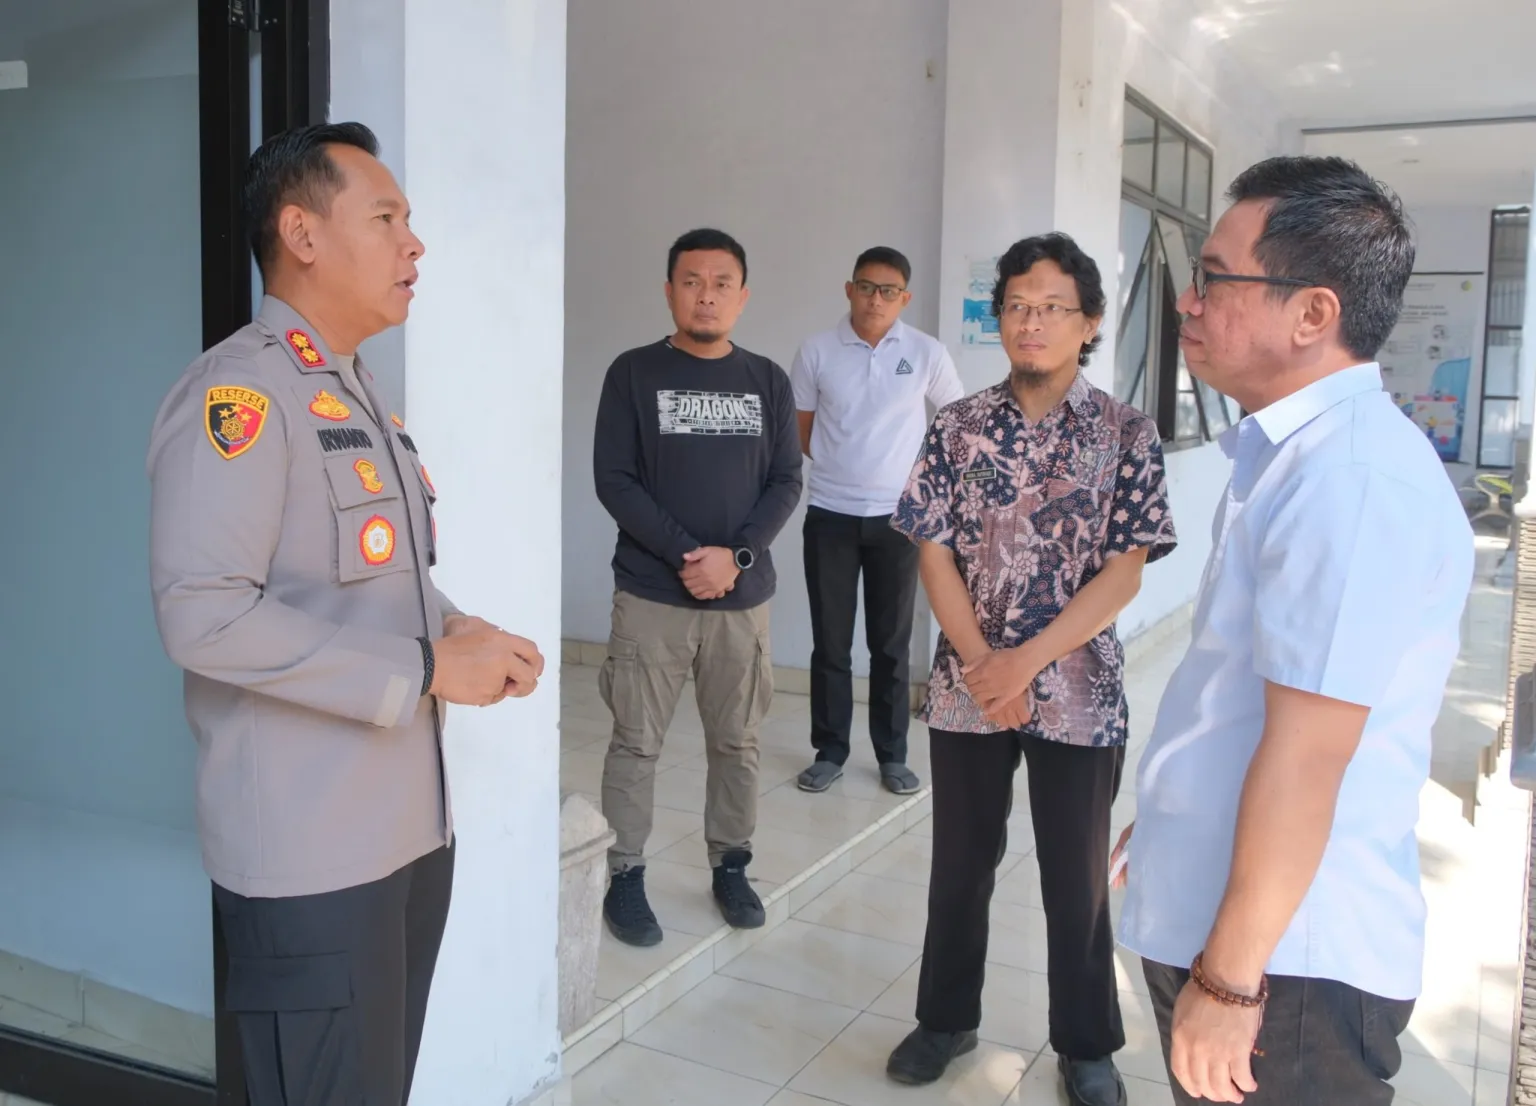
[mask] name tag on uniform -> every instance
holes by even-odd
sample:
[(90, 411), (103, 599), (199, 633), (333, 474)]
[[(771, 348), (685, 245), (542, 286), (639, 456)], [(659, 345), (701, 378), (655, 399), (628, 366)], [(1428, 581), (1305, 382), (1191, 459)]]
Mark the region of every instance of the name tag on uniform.
[(990, 466), (982, 468), (974, 468), (965, 472), (962, 477), (964, 483), (969, 483), (983, 482), (997, 479), (999, 474), (995, 468)]

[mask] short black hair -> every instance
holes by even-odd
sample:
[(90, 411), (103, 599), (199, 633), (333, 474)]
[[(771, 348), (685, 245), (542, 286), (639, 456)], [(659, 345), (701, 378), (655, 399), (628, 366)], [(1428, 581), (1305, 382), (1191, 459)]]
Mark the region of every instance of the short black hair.
[[(1107, 302), (1099, 269), (1095, 262), (1069, 235), (1058, 231), (1023, 239), (1013, 244), (999, 260), (993, 293), (992, 312), (994, 317), (1001, 317), (1008, 282), (1013, 278), (1026, 274), (1041, 261), (1053, 261), (1075, 281), (1082, 311), (1087, 318), (1100, 319), (1104, 317)], [(1082, 346), (1078, 359), (1080, 367), (1088, 364), (1091, 355), (1102, 343), (1102, 333), (1096, 333), (1093, 338)]]
[(877, 246), (866, 250), (857, 257), (853, 271), (854, 275), (867, 266), (872, 265), (881, 265), (894, 269), (900, 273), (904, 284), (909, 284), (911, 279), (911, 266), (907, 257), (899, 251), (891, 247)]
[(328, 212), (331, 199), (345, 185), (343, 174), (327, 153), (327, 145), (351, 145), (377, 158), (379, 150), (377, 138), (367, 126), (356, 122), (311, 125), (292, 129), (268, 139), (250, 156), (243, 185), (242, 210), (252, 251), (264, 276), (276, 255), (279, 212), (292, 202), (323, 215)]
[[(1232, 202), (1255, 201), (1269, 204), (1264, 229), (1252, 250), (1265, 275), (1300, 280), (1332, 290), (1341, 301), (1340, 342), (1353, 356), (1369, 360), (1382, 348), (1396, 324), (1417, 254), (1412, 229), (1399, 198), (1355, 163), (1340, 157), (1280, 156), (1257, 163), (1238, 176), (1226, 193)], [(1272, 287), (1271, 294), (1281, 298), (1294, 294), (1296, 288)]]
[(670, 248), (667, 261), (667, 280), (671, 282), (680, 255), (686, 252), (699, 251), (723, 251), (731, 253), (737, 259), (742, 271), (742, 283), (745, 287), (747, 276), (747, 263), (744, 249), (738, 241), (725, 232), (710, 228), (699, 228), (688, 232), (679, 237)]

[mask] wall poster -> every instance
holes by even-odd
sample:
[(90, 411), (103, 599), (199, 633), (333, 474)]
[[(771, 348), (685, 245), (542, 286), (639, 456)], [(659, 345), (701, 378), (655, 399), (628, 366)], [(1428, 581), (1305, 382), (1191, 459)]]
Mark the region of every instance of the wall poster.
[(1470, 395), (1472, 362), (1479, 338), (1478, 325), (1485, 297), (1483, 273), (1414, 273), (1408, 284), (1399, 322), (1379, 355), (1385, 389), (1392, 394), (1395, 403), (1429, 439), (1443, 460), (1456, 462), (1460, 458), (1467, 408), (1474, 398)]
[(992, 300), (999, 256), (982, 258), (968, 258), (967, 285), (963, 303), (961, 346), (1001, 345), (998, 321), (992, 314)]

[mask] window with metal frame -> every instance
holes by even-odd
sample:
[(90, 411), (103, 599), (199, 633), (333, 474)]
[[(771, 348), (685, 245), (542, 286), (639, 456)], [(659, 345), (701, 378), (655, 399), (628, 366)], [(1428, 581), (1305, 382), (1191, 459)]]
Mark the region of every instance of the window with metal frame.
[(1484, 366), (1478, 439), (1477, 467), (1510, 470), (1514, 463), (1514, 443), (1518, 420), (1518, 364), (1522, 339), (1526, 290), (1526, 276), (1531, 207), (1500, 208), (1492, 212)]
[(1119, 301), (1114, 394), (1155, 418), (1164, 442), (1189, 446), (1215, 438), (1238, 419), (1236, 405), (1191, 375), (1178, 345), (1179, 316), (1175, 302), (1190, 280), (1190, 262), (1208, 232), (1211, 209), (1212, 155), (1209, 149), (1142, 98), (1128, 90), (1125, 106), (1119, 265)]

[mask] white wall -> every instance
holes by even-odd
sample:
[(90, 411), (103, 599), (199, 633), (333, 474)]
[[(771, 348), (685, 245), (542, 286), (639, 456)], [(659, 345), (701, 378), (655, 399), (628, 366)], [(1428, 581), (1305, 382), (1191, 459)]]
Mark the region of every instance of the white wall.
[[(1159, 0), (1046, 0), (1022, 6), (1011, 0), (950, 0), (941, 334), (955, 348), (970, 254), (1000, 253), (1018, 237), (1056, 228), (1071, 233), (1100, 266), (1110, 306), (1102, 344), (1087, 371), (1090, 380), (1109, 391), (1113, 384), (1118, 297), (1121, 148), (1125, 88), (1134, 89), (1213, 148), (1217, 214), (1226, 206), (1219, 196), (1233, 177), (1251, 163), (1286, 149), (1279, 107), (1252, 89), (1211, 40), (1196, 31), (1187, 4)], [(1170, 499), (1180, 542), (1174, 553), (1146, 571), (1142, 593), (1119, 619), (1122, 636), (1129, 638), (1192, 600), (1211, 547), (1210, 524), (1230, 467), (1217, 446), (1210, 444), (1167, 454)], [(1005, 356), (994, 347), (971, 347), (958, 354), (962, 375), (970, 389), (993, 383), (1008, 371)], [(1018, 66), (1016, 45), (1031, 42), (1030, 67)]]
[[(667, 248), (679, 233), (714, 224), (738, 237), (747, 252), (752, 297), (736, 336), (742, 345), (788, 366), (804, 337), (833, 325), (847, 306), (842, 291), (858, 252), (875, 243), (896, 246), (914, 265), (909, 321), (929, 331), (936, 327), (944, 101), (945, 6), (932, 0), (805, 0), (707, 5), (671, 0), (632, 4), (570, 0), (564, 452), (564, 634), (580, 640), (607, 641), (615, 527), (594, 497), (591, 469), (593, 423), (602, 376), (617, 353), (671, 333), (662, 293)], [(811, 644), (798, 511), (773, 547), (780, 586), (772, 612), (775, 663), (808, 667)]]
[[(404, 0), (404, 160), (414, 224), (428, 247), (405, 340), (408, 425), (439, 490), (437, 582), (462, 608), (536, 640), (553, 659), (559, 656), (560, 535), (542, 524), (560, 513), (566, 19), (565, 0)], [(438, 1106), (493, 1106), (521, 1100), (557, 1073), (558, 665), (552, 663), (536, 695), (485, 710), (453, 709), (445, 745), (459, 841), (454, 901), (434, 983), (413, 1101)]]

